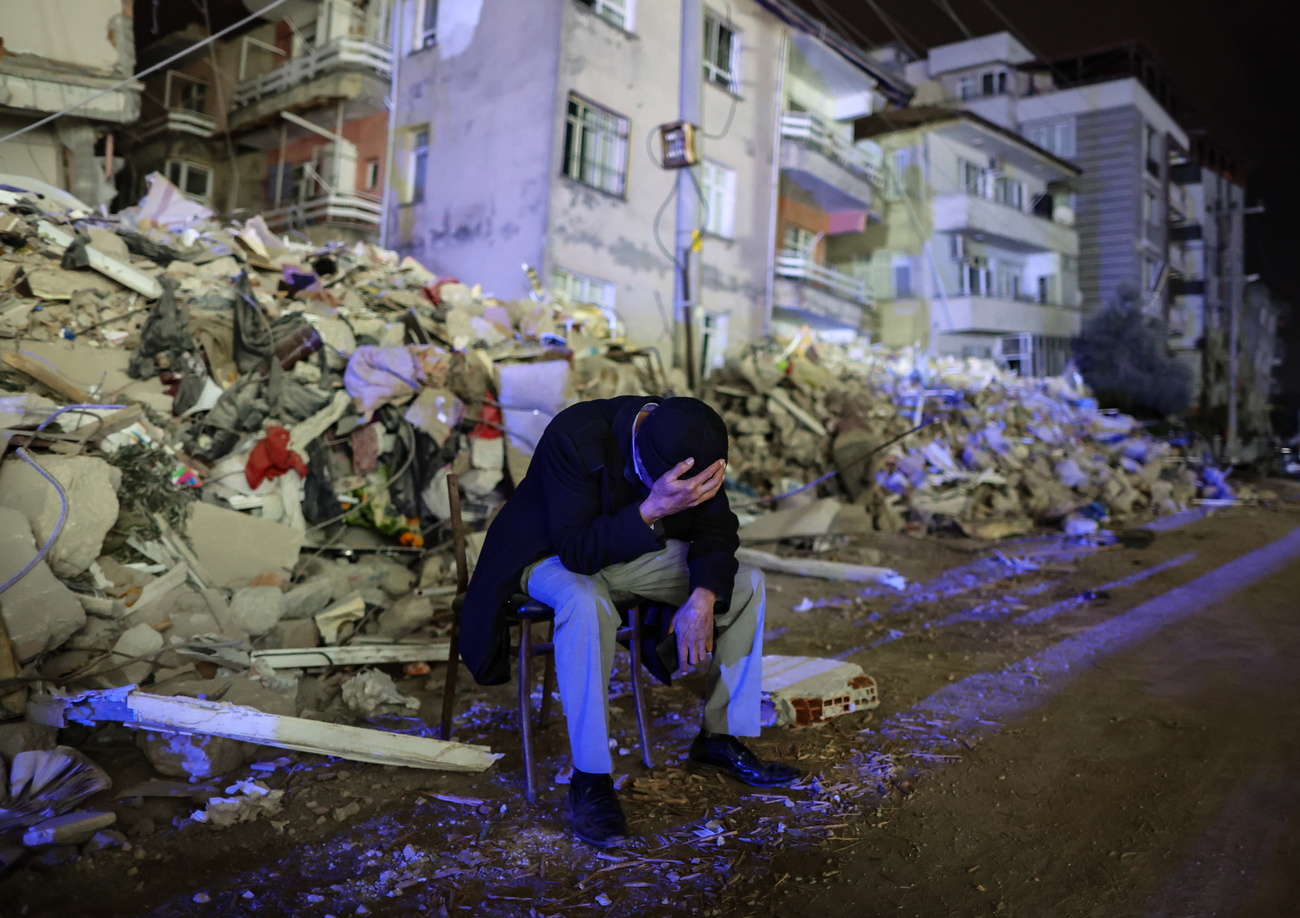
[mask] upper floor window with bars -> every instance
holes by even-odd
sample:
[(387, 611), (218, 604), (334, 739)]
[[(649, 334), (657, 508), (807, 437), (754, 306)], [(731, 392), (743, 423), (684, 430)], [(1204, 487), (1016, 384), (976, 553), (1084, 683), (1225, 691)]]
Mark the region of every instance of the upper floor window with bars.
[(626, 188), (627, 152), (630, 125), (627, 119), (571, 93), (568, 98), (565, 132), (563, 174), (567, 177), (614, 195), (623, 196)]
[(633, 18), (635, 0), (579, 0), (577, 1), (590, 8), (598, 15), (612, 24), (627, 31), (631, 31)]
[(739, 70), (741, 42), (740, 35), (729, 22), (723, 22), (711, 12), (706, 12), (705, 19), (704, 52), (704, 76), (706, 81), (738, 94), (740, 89), (740, 74)]

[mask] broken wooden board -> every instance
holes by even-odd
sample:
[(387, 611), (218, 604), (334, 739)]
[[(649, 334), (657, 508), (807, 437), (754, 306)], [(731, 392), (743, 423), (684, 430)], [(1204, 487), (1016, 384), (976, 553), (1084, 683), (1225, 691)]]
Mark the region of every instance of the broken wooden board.
[[(90, 268), (149, 299), (157, 299), (162, 293), (161, 285), (156, 278), (100, 251), (90, 244), (85, 249)], [(75, 238), (73, 234), (42, 220), (38, 225), (38, 232), (42, 238), (64, 249), (71, 245)]]
[(370, 665), (417, 662), (446, 662), (449, 658), (449, 642), (403, 643), (360, 644), (306, 648), (291, 648), (254, 651), (250, 656), (253, 662), (265, 662), (277, 669)]
[(801, 576), (849, 582), (880, 582), (895, 589), (903, 589), (906, 585), (906, 579), (892, 569), (803, 558), (783, 558), (770, 553), (748, 548), (738, 548), (735, 555), (738, 561), (764, 570)]
[(4, 363), (41, 383), (51, 390), (75, 403), (88, 404), (96, 401), (87, 391), (37, 358), (18, 351), (7, 351), (0, 356)]
[(28, 718), (34, 722), (59, 727), (72, 723), (91, 725), (104, 721), (118, 721), (133, 729), (172, 734), (218, 736), (239, 741), (371, 763), (463, 772), (483, 772), (501, 757), (486, 747), (271, 714), (253, 708), (181, 696), (152, 695), (126, 685), (121, 688), (39, 696), (29, 704)]
[(877, 683), (857, 665), (834, 659), (797, 656), (763, 655), (762, 663), (763, 718), (765, 725), (783, 725), (808, 726), (820, 724), (831, 718), (855, 711), (871, 709), (880, 705)]

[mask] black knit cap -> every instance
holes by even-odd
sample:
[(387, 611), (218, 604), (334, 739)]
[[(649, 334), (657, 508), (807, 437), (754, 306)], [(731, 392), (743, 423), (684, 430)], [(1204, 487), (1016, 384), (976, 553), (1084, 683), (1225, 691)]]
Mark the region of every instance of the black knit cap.
[(664, 400), (643, 421), (636, 435), (639, 452), (644, 469), (653, 482), (678, 463), (688, 458), (694, 458), (694, 466), (682, 477), (689, 478), (702, 471), (716, 461), (728, 457), (728, 436), (726, 426), (717, 412), (704, 402), (694, 398), (678, 397)]

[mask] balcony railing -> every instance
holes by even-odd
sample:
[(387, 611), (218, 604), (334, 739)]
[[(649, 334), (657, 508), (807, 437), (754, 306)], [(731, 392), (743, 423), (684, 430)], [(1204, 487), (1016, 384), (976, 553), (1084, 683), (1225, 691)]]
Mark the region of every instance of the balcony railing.
[(264, 215), (268, 225), (274, 228), (296, 228), (323, 223), (377, 226), (381, 223), (383, 211), (380, 197), (358, 192), (336, 192), (325, 194), (273, 210)]
[(284, 61), (279, 67), (257, 76), (241, 80), (236, 86), (234, 102), (237, 107), (247, 105), (263, 97), (282, 92), (296, 85), (310, 81), (322, 73), (342, 67), (369, 69), (387, 77), (392, 75), (394, 53), (388, 45), (370, 38), (350, 36), (333, 40), (322, 46), (310, 48), (295, 56)]
[(792, 250), (784, 250), (777, 256), (775, 272), (778, 276), (810, 284), (843, 299), (862, 305), (869, 305), (872, 301), (866, 282), (819, 264), (803, 253)]
[(138, 136), (143, 140), (164, 132), (185, 133), (204, 138), (210, 138), (216, 133), (216, 120), (205, 114), (181, 108), (174, 108), (141, 124)]
[(798, 140), (816, 149), (828, 157), (872, 182), (875, 181), (876, 165), (868, 155), (840, 134), (832, 130), (824, 120), (809, 112), (785, 112), (782, 116), (782, 137)]

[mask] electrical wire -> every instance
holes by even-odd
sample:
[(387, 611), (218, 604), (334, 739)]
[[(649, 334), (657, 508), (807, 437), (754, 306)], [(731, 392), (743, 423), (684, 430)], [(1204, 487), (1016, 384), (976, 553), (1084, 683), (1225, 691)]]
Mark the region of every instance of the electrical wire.
[[(0, 586), (0, 594), (2, 594), (23, 578), (44, 559), (61, 533), (66, 520), (69, 505), (66, 493), (58, 481), (43, 468), (25, 448), (16, 449), (16, 454), (33, 468), (54, 487), (59, 496), (61, 507), (59, 517), (51, 534), (33, 558), (19, 571)], [(77, 404), (62, 407), (48, 415), (37, 427), (33, 435), (38, 434), (58, 416), (68, 411), (90, 409), (106, 409), (117, 410), (126, 406), (120, 405), (95, 405)]]
[(741, 510), (767, 503), (776, 502), (798, 494), (810, 489), (846, 470), (864, 462), (879, 452), (907, 437), (937, 422), (939, 418), (932, 418), (892, 438), (839, 468), (830, 471), (803, 485), (782, 494), (758, 498), (732, 507), (733, 510)]
[(82, 100), (0, 138), (0, 144), (44, 126), (111, 93), (167, 66), (210, 44), (253, 21), (264, 18), (269, 11), (283, 4), (288, 0), (273, 0), (269, 4), (256, 13), (251, 14), (243, 19), (145, 69), (133, 74)]

